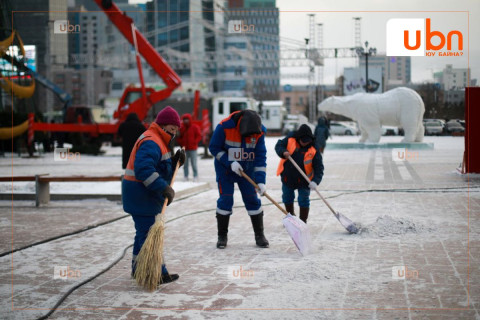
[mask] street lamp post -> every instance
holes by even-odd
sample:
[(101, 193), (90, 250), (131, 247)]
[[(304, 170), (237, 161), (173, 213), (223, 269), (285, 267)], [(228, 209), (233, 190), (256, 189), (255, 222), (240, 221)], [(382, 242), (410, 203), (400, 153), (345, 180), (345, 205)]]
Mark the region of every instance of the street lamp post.
[(368, 57), (371, 56), (376, 55), (377, 48), (369, 48), (368, 45), (368, 41), (366, 41), (365, 44), (365, 49), (362, 47), (358, 47), (356, 48), (356, 52), (358, 56), (365, 56), (366, 81), (365, 88), (365, 89), (367, 93), (369, 92), (369, 88), (368, 71)]

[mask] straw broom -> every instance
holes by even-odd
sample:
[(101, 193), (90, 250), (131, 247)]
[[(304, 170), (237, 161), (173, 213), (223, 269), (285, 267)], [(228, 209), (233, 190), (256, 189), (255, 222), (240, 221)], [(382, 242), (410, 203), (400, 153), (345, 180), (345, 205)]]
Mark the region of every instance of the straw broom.
[[(137, 257), (136, 269), (134, 277), (139, 285), (150, 291), (152, 291), (156, 289), (161, 281), (161, 277), (163, 260), (163, 254), (164, 232), (165, 226), (164, 213), (167, 207), (168, 199), (165, 199), (161, 213), (156, 216), (155, 222), (149, 231), (146, 239)], [(170, 187), (173, 187), (174, 181), (178, 170), (180, 166), (180, 162), (178, 160), (171, 180)]]

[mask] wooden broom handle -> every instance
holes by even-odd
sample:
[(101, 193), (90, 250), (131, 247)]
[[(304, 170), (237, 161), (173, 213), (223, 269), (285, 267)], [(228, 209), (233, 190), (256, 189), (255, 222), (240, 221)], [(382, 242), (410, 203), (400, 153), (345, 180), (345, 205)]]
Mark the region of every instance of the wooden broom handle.
[[(286, 215), (288, 215), (288, 212), (282, 207), (272, 198), (265, 192), (264, 191), (264, 196), (268, 198), (272, 203)], [(248, 181), (257, 189), (259, 189), (258, 185), (242, 170), (240, 170), (242, 176)]]
[[(175, 169), (170, 183), (170, 187), (174, 187), (173, 186), (177, 172), (178, 172), (180, 165), (180, 161), (177, 161)], [(168, 198), (166, 198), (163, 205), (162, 210), (160, 214), (160, 215), (157, 215), (157, 217), (159, 216), (164, 213), (165, 210), (167, 206), (168, 200)], [(180, 148), (183, 150), (184, 148), (185, 147)], [(173, 199), (172, 200), (173, 202)]]
[[(287, 157), (299, 172), (306, 180), (306, 181), (310, 183), (311, 182), (307, 175), (306, 174), (291, 157), (290, 155)], [(316, 188), (315, 190), (318, 195), (324, 202), (329, 208), (332, 212), (332, 213), (336, 214), (335, 210), (333, 209), (327, 201), (320, 193)]]

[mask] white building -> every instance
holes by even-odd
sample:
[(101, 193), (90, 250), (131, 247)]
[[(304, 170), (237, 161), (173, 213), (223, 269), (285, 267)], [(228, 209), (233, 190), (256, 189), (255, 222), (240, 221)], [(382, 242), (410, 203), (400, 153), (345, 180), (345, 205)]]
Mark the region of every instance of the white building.
[(445, 91), (456, 90), (460, 90), (471, 85), (470, 82), (470, 68), (455, 68), (450, 64), (445, 66), (447, 67), (442, 71), (434, 74), (435, 82), (440, 83), (442, 87)]

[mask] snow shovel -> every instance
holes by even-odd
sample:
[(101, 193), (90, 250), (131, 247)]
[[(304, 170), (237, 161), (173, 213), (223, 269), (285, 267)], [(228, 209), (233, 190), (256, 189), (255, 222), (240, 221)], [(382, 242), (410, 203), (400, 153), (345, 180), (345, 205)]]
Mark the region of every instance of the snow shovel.
[[(307, 255), (309, 253), (311, 245), (310, 233), (309, 232), (306, 224), (296, 216), (293, 216), (289, 213), (274, 200), (271, 196), (264, 192), (264, 196), (270, 200), (276, 207), (286, 215), (283, 219), (283, 224), (298, 249), (303, 255)], [(242, 171), (240, 171), (242, 176), (248, 181), (257, 189), (259, 189), (258, 185), (246, 174)]]
[[(358, 233), (359, 230), (355, 223), (351, 221), (351, 220), (340, 213), (335, 211), (327, 201), (320, 193), (316, 188), (315, 190), (318, 195), (324, 202), (328, 207), (334, 215), (346, 230), (351, 233)], [(290, 156), (288, 156), (288, 158), (295, 167), (302, 175), (307, 181), (310, 184), (310, 180), (306, 174)]]

